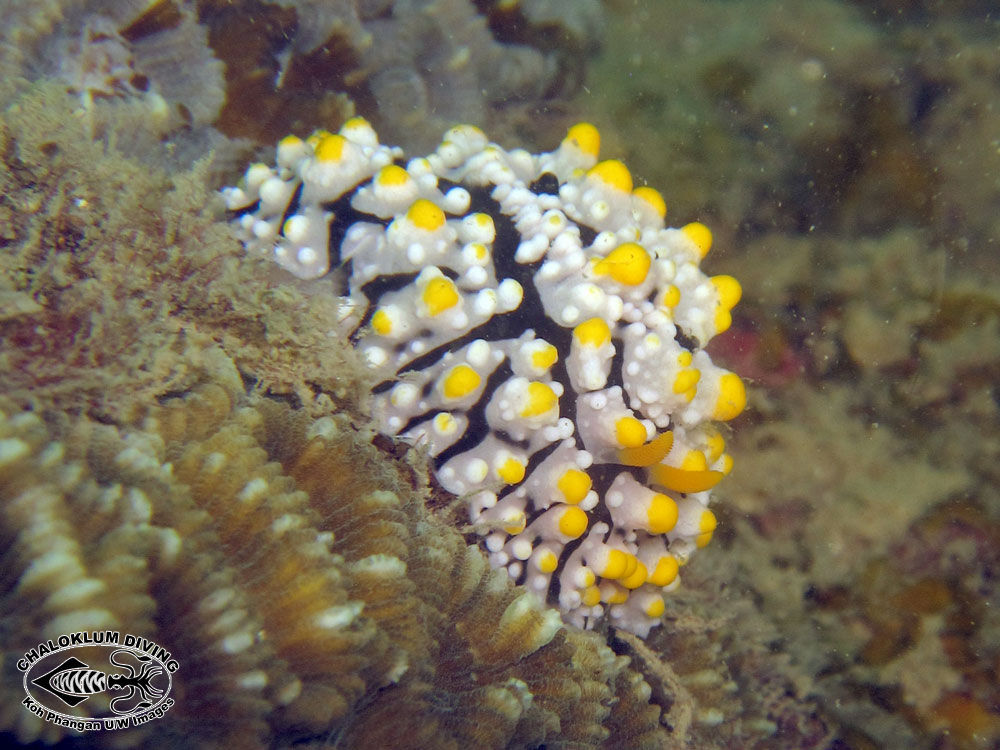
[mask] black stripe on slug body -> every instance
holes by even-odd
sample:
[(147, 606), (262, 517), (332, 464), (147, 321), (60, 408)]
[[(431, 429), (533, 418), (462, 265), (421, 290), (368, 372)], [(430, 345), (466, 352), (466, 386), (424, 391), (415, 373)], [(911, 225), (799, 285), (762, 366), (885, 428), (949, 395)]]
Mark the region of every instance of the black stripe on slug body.
[(330, 268), (335, 269), (341, 266), (341, 248), (345, 235), (355, 223), (362, 222), (374, 224), (387, 228), (391, 220), (381, 218), (375, 215), (359, 211), (350, 204), (360, 187), (370, 185), (370, 180), (356, 186), (335, 200), (321, 205), (323, 210), (332, 213), (331, 221), (329, 226), (328, 247)]

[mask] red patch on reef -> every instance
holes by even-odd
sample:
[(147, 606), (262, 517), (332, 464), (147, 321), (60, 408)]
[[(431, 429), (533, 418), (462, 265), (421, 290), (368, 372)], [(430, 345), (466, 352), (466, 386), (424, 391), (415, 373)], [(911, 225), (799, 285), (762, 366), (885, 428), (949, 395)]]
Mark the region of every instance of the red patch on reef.
[(713, 338), (706, 348), (714, 361), (730, 369), (756, 385), (768, 388), (781, 388), (806, 373), (806, 360), (792, 345), (788, 338), (777, 324), (760, 324), (746, 319), (736, 319), (729, 330)]

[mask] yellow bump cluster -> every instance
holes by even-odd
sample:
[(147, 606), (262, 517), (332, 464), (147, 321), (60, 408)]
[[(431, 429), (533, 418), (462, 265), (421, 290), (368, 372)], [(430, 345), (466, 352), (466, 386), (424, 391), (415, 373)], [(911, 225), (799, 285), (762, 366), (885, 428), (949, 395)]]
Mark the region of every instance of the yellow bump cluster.
[(613, 549), (608, 552), (606, 563), (603, 569), (597, 572), (601, 577), (609, 579), (617, 579), (629, 574), (634, 567), (635, 558), (628, 553), (618, 549)]

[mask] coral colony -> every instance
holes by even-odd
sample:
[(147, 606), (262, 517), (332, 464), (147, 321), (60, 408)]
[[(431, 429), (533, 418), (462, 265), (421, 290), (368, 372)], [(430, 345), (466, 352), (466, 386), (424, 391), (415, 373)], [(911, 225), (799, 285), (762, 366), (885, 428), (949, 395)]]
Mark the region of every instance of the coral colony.
[(557, 603), (568, 621), (587, 628), (604, 616), (615, 626), (645, 635), (665, 611), (663, 594), (678, 585), (678, 568), (712, 538), (711, 490), (733, 466), (715, 422), (733, 419), (745, 407), (745, 389), (738, 376), (713, 364), (703, 346), (728, 327), (741, 290), (735, 278), (705, 275), (698, 266), (711, 244), (711, 232), (701, 224), (664, 228), (665, 202), (652, 187), (634, 187), (628, 168), (616, 160), (598, 161), (599, 133), (586, 122), (572, 127), (556, 151), (536, 155), (498, 147), (474, 126), (455, 126), (432, 155), (404, 162), (401, 150), (382, 145), (368, 122), (355, 117), (337, 133), (319, 132), (306, 139), (286, 137), (277, 146), (276, 165), (250, 165), (239, 187), (226, 188), (223, 195), (248, 250), (270, 254), (277, 263), (303, 280), (323, 276), (334, 266), (346, 276), (345, 308), (356, 344), (376, 374), (375, 417), (379, 430), (428, 447), (440, 485), (469, 502), (470, 518), (495, 566), (504, 566), (513, 578)]

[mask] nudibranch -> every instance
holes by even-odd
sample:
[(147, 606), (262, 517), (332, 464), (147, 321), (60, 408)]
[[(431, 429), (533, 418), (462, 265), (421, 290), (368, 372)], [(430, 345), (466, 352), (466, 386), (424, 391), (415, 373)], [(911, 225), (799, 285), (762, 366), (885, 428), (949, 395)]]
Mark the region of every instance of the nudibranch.
[(711, 490), (733, 467), (717, 423), (733, 419), (745, 408), (746, 392), (740, 377), (714, 364), (704, 346), (728, 327), (742, 288), (730, 275), (706, 276), (698, 266), (712, 244), (712, 233), (700, 222), (667, 229), (664, 198), (650, 186), (635, 187), (628, 168), (618, 160), (598, 161), (600, 137), (594, 125), (577, 123), (553, 152), (537, 154), (501, 148), (473, 126), (457, 125), (430, 156), (405, 161), (401, 150), (381, 144), (369, 122), (355, 117), (337, 131), (282, 139), (273, 165), (250, 165), (239, 186), (222, 191), (247, 250), (265, 253), (294, 275), (309, 280), (337, 268), (346, 278), (345, 306), (353, 339), (375, 374), (374, 417), (380, 431), (427, 447), (439, 485), (467, 501), (471, 520), (493, 564), (558, 606), (568, 621), (589, 628), (601, 619), (644, 636), (665, 612), (664, 594), (678, 585), (678, 569), (714, 535)]

